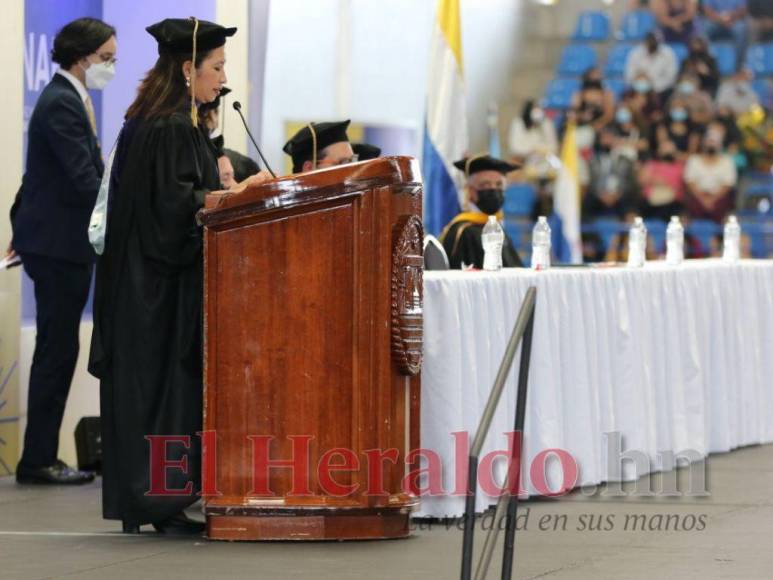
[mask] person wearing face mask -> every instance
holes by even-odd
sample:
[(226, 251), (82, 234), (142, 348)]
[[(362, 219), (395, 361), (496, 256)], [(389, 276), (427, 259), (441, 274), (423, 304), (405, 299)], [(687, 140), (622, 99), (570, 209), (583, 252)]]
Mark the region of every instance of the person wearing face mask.
[(697, 76), (691, 73), (687, 72), (680, 76), (671, 100), (678, 99), (682, 101), (687, 109), (691, 121), (698, 125), (705, 125), (713, 118), (714, 112), (714, 106), (711, 96), (700, 88), (700, 82)]
[(29, 385), (28, 420), (24, 440), (24, 450), (16, 471), (16, 482), (42, 484), (79, 484), (91, 481), (94, 474), (74, 470), (58, 459), (59, 434), (66, 402), (79, 351), (78, 337), (81, 315), (88, 297), (96, 255), (89, 243), (87, 232), (104, 168), (98, 138), (98, 126), (88, 89), (103, 89), (114, 75), (117, 46), (114, 28), (98, 19), (82, 18), (63, 26), (54, 39), (52, 59), (60, 68), (40, 94), (29, 122), (26, 168), (11, 216), (13, 230), (12, 251), (20, 255), (25, 270), (34, 283), (37, 335)]
[(702, 129), (691, 120), (685, 100), (680, 96), (675, 96), (670, 102), (670, 106), (665, 120), (657, 125), (652, 132), (650, 148), (653, 151), (658, 151), (664, 142), (669, 141), (675, 144), (677, 160), (686, 161), (688, 156), (699, 150)]
[(526, 100), (520, 116), (513, 119), (510, 129), (508, 141), (510, 152), (514, 158), (525, 159), (532, 155), (556, 155), (558, 150), (558, 142), (554, 123), (551, 119), (547, 118), (543, 109), (536, 104), (534, 100)]
[(716, 59), (710, 54), (706, 40), (698, 35), (690, 39), (688, 55), (682, 64), (680, 71), (680, 75), (688, 73), (696, 76), (699, 82), (700, 89), (706, 92), (712, 99), (716, 94), (719, 84), (720, 75)]
[(733, 199), (732, 193), (737, 183), (737, 170), (732, 158), (722, 151), (722, 136), (717, 132), (709, 131), (704, 138), (701, 152), (690, 156), (685, 167), (684, 177), (687, 188), (685, 203), (691, 216), (697, 219), (709, 219), (721, 224), (732, 207)]
[(609, 123), (614, 118), (614, 96), (610, 90), (604, 88), (600, 68), (592, 67), (583, 73), (581, 89), (572, 96), (571, 106), (578, 126), (577, 137), (578, 147), (582, 148), (582, 130), (584, 126), (589, 129), (587, 146), (591, 146), (596, 132)]
[[(124, 533), (138, 533), (143, 524), (152, 524), (158, 532), (168, 534), (199, 534), (205, 525), (187, 518), (183, 510), (196, 501), (201, 472), (200, 439), (195, 434), (202, 429), (203, 374), (202, 369), (203, 233), (195, 218), (209, 192), (221, 189), (216, 154), (198, 107), (216, 100), (226, 82), (224, 44), (237, 30), (198, 19), (166, 19), (145, 29), (158, 42), (158, 58), (138, 88), (136, 98), (127, 110), (110, 172), (110, 195), (114, 200), (108, 219), (104, 251), (97, 264), (94, 307), (94, 322), (88, 371), (100, 380), (100, 396), (103, 460), (102, 510), (104, 519), (121, 520)], [(147, 435), (189, 436), (191, 446), (170, 445), (165, 460), (183, 462), (187, 469), (167, 471), (167, 489), (191, 489), (190, 495), (150, 495), (151, 455)], [(230, 188), (235, 194), (269, 179), (263, 171)]]
[(717, 103), (718, 107), (727, 107), (737, 116), (743, 115), (759, 105), (759, 97), (752, 86), (751, 82), (753, 74), (751, 70), (744, 68), (735, 73), (733, 76), (723, 81), (719, 89), (717, 97)]
[[(456, 161), (453, 166), (465, 173), (467, 179), (465, 187), (468, 208), (453, 219), (442, 232), (440, 238), (449, 259), (450, 269), (460, 269), (465, 265), (482, 269), (484, 256), (482, 240), (482, 230), (490, 215), (500, 215), (504, 200), (504, 190), (506, 186), (506, 175), (520, 166), (486, 155), (480, 155)], [(503, 267), (523, 267), (522, 262), (509, 236), (506, 232), (502, 253)]]
[(661, 42), (658, 34), (650, 31), (645, 38), (645, 42), (632, 50), (627, 59), (625, 70), (625, 80), (630, 86), (641, 75), (645, 76), (650, 81), (652, 89), (661, 96), (672, 88), (677, 77), (678, 69), (678, 63), (673, 50), (667, 45)]

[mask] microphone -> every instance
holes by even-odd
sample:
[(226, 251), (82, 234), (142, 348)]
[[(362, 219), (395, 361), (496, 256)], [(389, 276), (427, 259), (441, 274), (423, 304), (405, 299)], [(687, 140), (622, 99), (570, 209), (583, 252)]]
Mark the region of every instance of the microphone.
[(258, 145), (256, 141), (252, 135), (249, 129), (248, 125), (242, 112), (241, 111), (241, 104), (239, 101), (235, 101), (232, 106), (234, 110), (238, 113), (241, 119), (247, 134), (255, 147), (268, 172), (272, 175), (272, 177), (276, 178), (275, 174), (270, 167)]

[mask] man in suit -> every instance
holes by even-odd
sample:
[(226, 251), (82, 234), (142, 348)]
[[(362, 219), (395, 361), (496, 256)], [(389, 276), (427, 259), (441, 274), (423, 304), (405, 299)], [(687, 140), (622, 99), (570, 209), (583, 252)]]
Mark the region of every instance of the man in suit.
[(81, 314), (88, 297), (95, 255), (88, 241), (87, 230), (104, 168), (98, 141), (94, 110), (87, 88), (102, 89), (113, 76), (117, 48), (114, 28), (97, 19), (82, 18), (65, 25), (55, 38), (51, 59), (61, 67), (40, 95), (29, 123), (26, 170), (11, 215), (13, 230), (12, 250), (20, 255), (25, 270), (34, 283), (37, 333), (28, 393), (28, 416), (23, 453), (16, 472), (17, 483), (80, 484), (93, 480), (93, 474), (73, 469), (57, 458), (60, 427), (79, 351), (78, 337)]

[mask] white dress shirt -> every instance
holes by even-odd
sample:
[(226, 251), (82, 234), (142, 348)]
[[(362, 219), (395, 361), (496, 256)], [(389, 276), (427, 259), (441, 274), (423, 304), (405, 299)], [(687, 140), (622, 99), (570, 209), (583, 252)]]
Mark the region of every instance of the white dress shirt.
[(664, 44), (660, 44), (654, 54), (650, 54), (645, 45), (641, 44), (632, 50), (627, 60), (625, 70), (625, 79), (627, 84), (631, 85), (636, 77), (643, 73), (649, 78), (656, 92), (661, 93), (674, 85), (678, 74), (678, 62), (672, 49)]
[(87, 90), (83, 83), (76, 77), (67, 71), (60, 69), (55, 73), (62, 76), (68, 80), (74, 87), (85, 104), (89, 99), (89, 95)]

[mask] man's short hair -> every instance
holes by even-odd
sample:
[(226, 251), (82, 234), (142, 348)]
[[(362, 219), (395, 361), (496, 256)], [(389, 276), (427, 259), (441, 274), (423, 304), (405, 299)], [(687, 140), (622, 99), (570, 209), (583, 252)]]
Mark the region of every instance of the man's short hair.
[(59, 64), (62, 69), (68, 69), (83, 58), (95, 52), (99, 47), (116, 34), (115, 28), (98, 19), (85, 17), (73, 21), (65, 25), (57, 34), (55, 38), (51, 55), (53, 61)]

